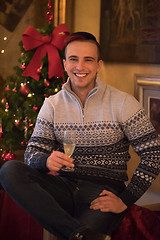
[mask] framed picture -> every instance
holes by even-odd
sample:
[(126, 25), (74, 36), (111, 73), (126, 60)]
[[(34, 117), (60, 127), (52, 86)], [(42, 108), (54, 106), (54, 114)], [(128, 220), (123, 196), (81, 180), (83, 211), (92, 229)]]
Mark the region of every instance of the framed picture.
[(0, 0), (0, 24), (9, 31), (13, 32), (16, 27), (32, 2), (32, 0)]
[(154, 63), (152, 64), (160, 63), (160, 1), (158, 0), (105, 0), (101, 0), (101, 12), (100, 35), (100, 42), (102, 49), (102, 58), (104, 61), (113, 62), (142, 63)]
[(135, 95), (146, 111), (150, 119), (158, 134), (159, 136), (160, 134), (160, 76), (155, 76), (139, 75), (135, 75)]

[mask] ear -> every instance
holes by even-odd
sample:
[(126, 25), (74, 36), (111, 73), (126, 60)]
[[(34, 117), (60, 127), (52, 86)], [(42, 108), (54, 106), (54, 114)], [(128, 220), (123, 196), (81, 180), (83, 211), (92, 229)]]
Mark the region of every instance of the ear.
[(99, 72), (101, 68), (103, 61), (101, 60), (99, 60), (98, 63), (99, 66), (98, 67), (97, 72)]
[(67, 60), (63, 59), (63, 63), (65, 71), (66, 71), (66, 61)]

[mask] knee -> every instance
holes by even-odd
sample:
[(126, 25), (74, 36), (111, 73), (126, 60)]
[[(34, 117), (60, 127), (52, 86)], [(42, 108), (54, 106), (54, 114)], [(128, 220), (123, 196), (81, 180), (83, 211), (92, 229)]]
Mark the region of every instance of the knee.
[(0, 170), (0, 184), (5, 188), (9, 183), (13, 183), (16, 176), (17, 177), (18, 177), (20, 170), (20, 168), (23, 163), (19, 161), (15, 160), (10, 160), (12, 161), (9, 161), (4, 164), (3, 165)]

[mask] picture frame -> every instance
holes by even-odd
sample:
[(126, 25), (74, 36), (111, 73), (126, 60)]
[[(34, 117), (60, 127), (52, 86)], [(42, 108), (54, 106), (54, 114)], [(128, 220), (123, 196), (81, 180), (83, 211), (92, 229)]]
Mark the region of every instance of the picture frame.
[(60, 24), (64, 24), (66, 21), (66, 4), (67, 4), (66, 0), (55, 0), (54, 3), (54, 22), (55, 26), (58, 26)]
[(101, 8), (100, 31), (100, 44), (102, 48), (102, 60), (107, 62), (134, 63), (141, 63), (156, 64), (160, 63), (160, 27), (160, 18), (157, 11), (160, 11), (160, 2), (156, 0), (133, 0), (129, 1), (123, 0), (101, 0)]
[(135, 96), (140, 103), (141, 103), (145, 110), (148, 116), (156, 130), (159, 136), (160, 136), (160, 76), (140, 75), (135, 74)]

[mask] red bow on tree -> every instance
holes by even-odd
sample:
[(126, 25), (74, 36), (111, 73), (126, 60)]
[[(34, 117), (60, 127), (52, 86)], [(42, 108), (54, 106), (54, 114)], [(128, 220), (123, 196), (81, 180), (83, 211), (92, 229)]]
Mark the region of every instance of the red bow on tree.
[(35, 53), (30, 62), (25, 70), (22, 75), (25, 76), (29, 76), (37, 80), (38, 82), (39, 78), (39, 74), (36, 69), (39, 69), (41, 65), (41, 60), (44, 56), (48, 55), (49, 71), (48, 70), (49, 79), (57, 75), (62, 77), (63, 79), (64, 75), (62, 64), (58, 51), (58, 49), (61, 50), (64, 48), (64, 42), (66, 38), (69, 34), (69, 31), (65, 24), (61, 24), (53, 30), (52, 34), (49, 36), (44, 36), (39, 33), (34, 27), (30, 26), (28, 27), (22, 36), (23, 45), (26, 52), (27, 51), (36, 48), (37, 48)]

